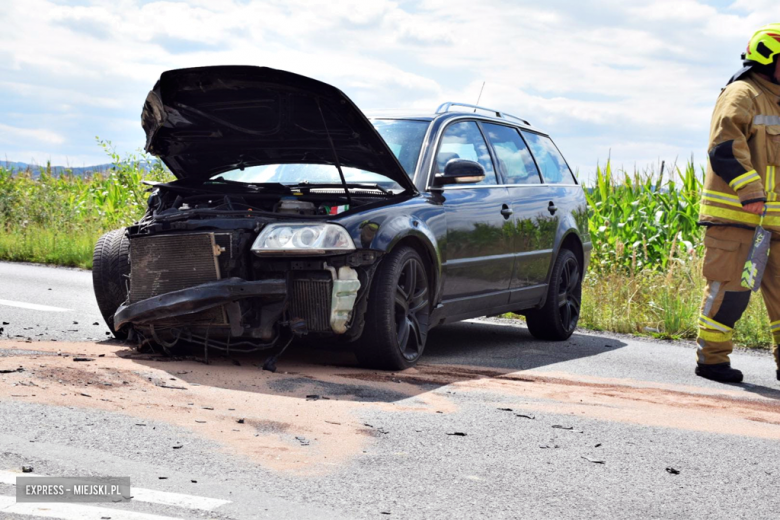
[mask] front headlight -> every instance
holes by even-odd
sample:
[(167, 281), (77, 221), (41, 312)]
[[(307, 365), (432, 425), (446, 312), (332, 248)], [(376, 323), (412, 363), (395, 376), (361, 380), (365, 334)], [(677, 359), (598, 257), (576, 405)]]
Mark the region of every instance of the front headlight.
[(267, 225), (261, 232), (253, 244), (251, 250), (256, 254), (321, 254), (354, 251), (356, 246), (347, 231), (339, 225), (324, 223), (298, 223), (276, 223)]

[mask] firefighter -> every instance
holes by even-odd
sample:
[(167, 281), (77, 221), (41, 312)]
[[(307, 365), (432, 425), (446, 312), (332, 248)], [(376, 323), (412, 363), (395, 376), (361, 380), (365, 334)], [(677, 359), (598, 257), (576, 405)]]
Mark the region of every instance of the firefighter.
[(743, 374), (729, 365), (734, 327), (748, 306), (751, 291), (741, 285), (742, 271), (748, 255), (755, 227), (763, 216), (763, 226), (772, 233), (769, 259), (761, 285), (761, 290), (770, 319), (777, 379), (780, 380), (780, 216), (780, 186), (777, 175), (780, 163), (780, 22), (760, 28), (753, 36), (743, 57), (744, 67), (733, 76), (718, 98), (713, 114), (708, 151), (709, 161), (704, 183), (699, 224), (706, 227), (704, 243), (705, 249), (703, 273), (706, 285), (699, 321), (696, 375), (720, 382), (742, 382)]

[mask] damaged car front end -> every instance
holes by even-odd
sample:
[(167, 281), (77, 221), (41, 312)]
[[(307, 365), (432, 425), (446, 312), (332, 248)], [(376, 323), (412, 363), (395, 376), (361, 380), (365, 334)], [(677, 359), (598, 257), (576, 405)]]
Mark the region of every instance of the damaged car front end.
[[(296, 337), (306, 335), (338, 337), (345, 342), (357, 341), (363, 331), (370, 287), (380, 258), (388, 251), (375, 236), (391, 214), (393, 206), (413, 198), (418, 192), (401, 164), (371, 123), (343, 93), (329, 85), (284, 71), (257, 67), (232, 66), (175, 70), (164, 73), (147, 98), (142, 116), (147, 152), (159, 157), (177, 178), (174, 182), (151, 184), (146, 214), (132, 226), (106, 234), (96, 246), (93, 276), (98, 303), (114, 335), (167, 350), (181, 342), (227, 351), (249, 351), (285, 346)], [(421, 142), (424, 128), (414, 130), (414, 138)], [(424, 336), (415, 340), (421, 353)]]

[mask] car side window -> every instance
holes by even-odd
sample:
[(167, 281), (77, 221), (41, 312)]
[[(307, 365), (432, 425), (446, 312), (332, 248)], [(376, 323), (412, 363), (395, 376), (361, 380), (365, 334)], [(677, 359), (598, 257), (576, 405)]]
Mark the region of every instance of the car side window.
[(484, 180), (477, 184), (497, 185), (497, 178), (487, 146), (477, 123), (473, 121), (453, 123), (447, 127), (442, 136), (436, 158), (436, 173), (443, 173), (445, 166), (449, 160), (459, 158), (474, 161), (482, 165), (486, 174)]
[(532, 151), (540, 170), (545, 183), (552, 184), (565, 184), (576, 183), (574, 176), (560, 153), (550, 138), (530, 132), (522, 131), (522, 134)]
[(488, 123), (481, 123), (489, 141), (493, 147), (499, 163), (504, 172), (508, 184), (541, 184), (541, 179), (535, 163), (527, 146), (516, 129), (506, 126)]

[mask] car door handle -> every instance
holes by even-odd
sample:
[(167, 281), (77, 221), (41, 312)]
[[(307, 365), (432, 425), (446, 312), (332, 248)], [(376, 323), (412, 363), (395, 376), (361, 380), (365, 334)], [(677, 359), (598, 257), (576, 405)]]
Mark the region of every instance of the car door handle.
[(552, 201), (550, 201), (548, 206), (548, 210), (552, 216), (553, 215), (554, 215), (558, 209)]
[(513, 214), (513, 210), (507, 205), (505, 203), (502, 207), (501, 212), (505, 219), (508, 219)]

